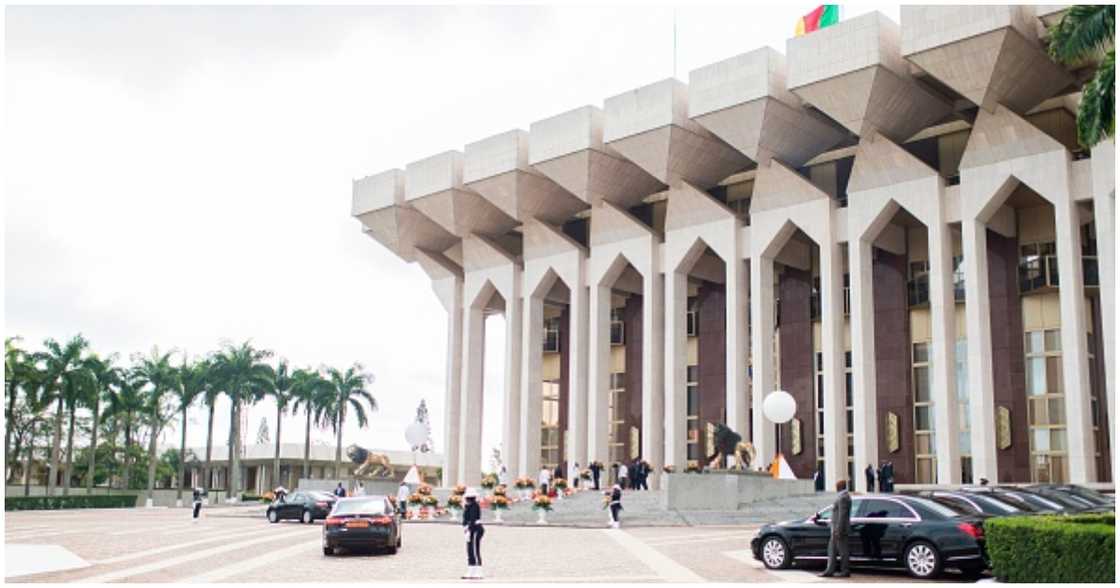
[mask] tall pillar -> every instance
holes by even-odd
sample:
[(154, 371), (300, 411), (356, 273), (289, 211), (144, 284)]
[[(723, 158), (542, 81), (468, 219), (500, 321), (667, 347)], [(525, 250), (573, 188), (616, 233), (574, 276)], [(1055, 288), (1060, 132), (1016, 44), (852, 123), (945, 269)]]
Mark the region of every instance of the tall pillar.
[(1115, 224), (1115, 142), (1111, 139), (1096, 145), (1092, 151), (1094, 219), (1096, 231), (1101, 318), (1102, 357), (1097, 358), (1104, 368), (1109, 430), (1104, 433), (1111, 435), (1111, 430), (1115, 425), (1116, 386), (1115, 337)]
[(953, 286), (952, 248), (951, 233), (940, 218), (931, 219), (927, 226), (929, 261), (931, 326), (932, 336), (931, 395), (933, 402), (937, 464), (937, 482), (943, 484), (959, 484), (961, 480), (961, 462), (959, 442), (959, 403), (956, 390), (956, 362), (955, 345), (956, 341), (955, 302)]
[[(664, 401), (665, 463), (683, 471), (687, 464), (687, 342), (686, 319), (687, 297), (687, 274), (667, 268), (665, 274), (665, 360)], [(644, 308), (652, 308), (656, 306), (652, 301), (644, 302)]]
[(731, 259), (725, 260), (726, 276), (726, 324), (725, 328), (726, 340), (726, 425), (746, 438), (748, 429), (747, 425), (748, 413), (747, 405), (748, 393), (748, 382), (746, 371), (748, 351), (748, 331), (747, 326), (749, 281), (747, 269), (744, 260), (737, 255), (738, 247)]
[(821, 347), (823, 363), (824, 392), (824, 451), (826, 487), (833, 487), (837, 481), (847, 479), (847, 457), (845, 372), (843, 339), (842, 262), (839, 243), (835, 239), (833, 232), (829, 229), (819, 245), (820, 250), (822, 338)]
[(522, 365), (522, 300), (519, 275), (515, 272), (512, 288), (512, 293), (505, 302), (505, 328), (504, 389), (502, 431), (502, 461), (511, 470), (515, 469), (520, 462), (521, 399), (522, 393), (521, 379)]
[(520, 450), (519, 475), (524, 476), (535, 477), (540, 468), (541, 460), (542, 388), (541, 375), (542, 370), (544, 298), (530, 294), (523, 301), (522, 343), (525, 351), (521, 357), (522, 370), (521, 389), (520, 436), (521, 446)]
[(584, 264), (581, 260), (576, 284), (570, 287), (569, 327), (570, 333), (568, 339), (569, 348), (568, 437), (565, 445), (568, 467), (575, 463), (579, 463), (581, 467), (587, 465), (588, 445), (588, 359), (586, 354), (588, 347), (589, 295), (585, 277)]
[[(968, 380), (970, 392), (969, 407), (973, 478), (986, 477), (994, 483), (998, 481), (996, 446), (996, 427), (993, 378), (991, 353), (992, 347), (991, 313), (989, 300), (987, 230), (984, 222), (965, 214), (962, 218), (961, 227), (965, 274), (966, 302), (965, 306), (968, 329)], [(962, 191), (962, 198), (969, 195)]]
[(751, 285), (750, 306), (752, 319), (751, 346), (752, 359), (751, 364), (753, 393), (752, 398), (752, 443), (756, 449), (758, 458), (763, 463), (767, 463), (775, 453), (776, 441), (772, 424), (763, 414), (763, 401), (765, 396), (774, 390), (775, 382), (774, 347), (775, 318), (774, 313), (774, 259), (755, 254), (751, 261), (750, 281)]
[(664, 393), (663, 365), (667, 366), (664, 353), (665, 344), (664, 313), (668, 312), (663, 304), (664, 288), (664, 277), (656, 269), (659, 265), (655, 254), (643, 280), (642, 323), (642, 376), (641, 405), (642, 409), (641, 440), (643, 457), (651, 464), (650, 481), (651, 487), (660, 487), (661, 467), (668, 462), (670, 455), (666, 453), (665, 406), (666, 397)]
[(610, 332), (611, 288), (603, 285), (591, 285), (589, 295), (589, 328), (590, 334), (588, 348), (590, 383), (587, 417), (588, 421), (587, 460), (609, 463), (609, 437), (610, 417), (609, 413), (610, 375)]
[[(877, 380), (875, 354), (874, 284), (872, 266), (872, 242), (852, 235), (849, 245), (850, 303), (853, 391), (853, 418), (854, 468), (857, 474), (852, 482), (859, 486), (866, 483), (860, 473), (870, 463), (874, 468), (878, 463)], [(865, 491), (872, 492), (876, 489), (864, 487)]]
[(445, 442), (442, 485), (447, 488), (459, 482), (459, 464), (461, 401), (461, 386), (463, 358), (463, 278), (456, 277), (443, 280), (447, 286), (442, 288), (441, 297), (448, 315), (447, 330), (447, 350), (445, 384), (444, 438)]
[(1074, 483), (1097, 482), (1095, 447), (1092, 422), (1088, 365), (1088, 343), (1080, 232), (1080, 218), (1074, 201), (1068, 190), (1055, 196), (1056, 249), (1060, 282), (1059, 295), (1064, 394), (1066, 414), (1067, 449), (1069, 464), (1069, 480)]
[(483, 381), (485, 336), (485, 319), (482, 306), (473, 304), (463, 310), (463, 358), (464, 380), (462, 388), (460, 411), (461, 410), (458, 478), (460, 482), (470, 486), (477, 486), (481, 478), (481, 466)]

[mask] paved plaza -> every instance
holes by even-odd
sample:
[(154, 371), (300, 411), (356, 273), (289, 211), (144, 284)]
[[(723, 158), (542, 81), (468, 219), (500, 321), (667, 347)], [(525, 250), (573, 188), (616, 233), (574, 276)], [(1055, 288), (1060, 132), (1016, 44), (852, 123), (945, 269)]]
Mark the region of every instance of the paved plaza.
[[(396, 555), (355, 554), (324, 557), (320, 549), (321, 521), (309, 526), (294, 522), (268, 524), (260, 507), (211, 507), (198, 524), (191, 523), (188, 509), (146, 509), (18, 512), (5, 513), (6, 581), (13, 582), (322, 582), (384, 581), (401, 582), (458, 581), (466, 563), (460, 527), (444, 523), (417, 522), (405, 524), (403, 549)], [(618, 530), (489, 524), (482, 548), (488, 582), (815, 582), (815, 570), (767, 571), (749, 555), (749, 542), (757, 526), (637, 527)], [(909, 581), (903, 572), (877, 572), (873, 574), (857, 573), (849, 582)], [(54, 571), (43, 571), (45, 563), (55, 565)], [(943, 580), (961, 580), (949, 574)]]

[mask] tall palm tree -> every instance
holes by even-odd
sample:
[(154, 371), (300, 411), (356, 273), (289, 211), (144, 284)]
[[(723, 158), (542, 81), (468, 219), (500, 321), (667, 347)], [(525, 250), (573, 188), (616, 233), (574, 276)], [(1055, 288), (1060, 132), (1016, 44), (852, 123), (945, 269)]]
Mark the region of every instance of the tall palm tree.
[(103, 359), (95, 355), (89, 358), (86, 363), (87, 367), (92, 375), (94, 386), (91, 408), (93, 419), (86, 485), (88, 494), (93, 492), (98, 436), (101, 421), (101, 406), (102, 398), (111, 395), (111, 387), (117, 385), (123, 375), (121, 369), (114, 365), (117, 356), (113, 354)]
[(377, 401), (365, 387), (373, 382), (373, 375), (365, 371), (359, 362), (343, 371), (333, 367), (327, 369), (327, 377), (329, 394), (321, 412), (322, 416), (336, 433), (335, 478), (341, 477), (342, 433), (348, 411), (352, 410), (360, 427), (365, 427), (368, 422), (364, 401), (375, 412), (378, 408)]
[(240, 411), (243, 403), (253, 403), (260, 399), (268, 388), (272, 377), (272, 368), (264, 362), (273, 352), (256, 349), (247, 341), (238, 346), (226, 342), (222, 349), (213, 356), (212, 364), (215, 375), (232, 402), (231, 427), (231, 447), (229, 497), (234, 501), (241, 491), (240, 462)]
[(17, 346), (18, 337), (10, 337), (5, 339), (5, 347), (4, 366), (5, 378), (4, 382), (7, 399), (5, 410), (6, 421), (8, 425), (5, 429), (5, 457), (8, 468), (6, 475), (6, 482), (10, 482), (15, 469), (13, 465), (18, 457), (19, 448), (13, 451), (13, 444), (14, 432), (12, 427), (16, 417), (20, 389), (24, 387), (26, 374), (29, 368), (33, 367), (28, 354)]
[(310, 457), (311, 435), (312, 422), (329, 394), (329, 383), (322, 377), (318, 371), (309, 369), (298, 369), (292, 374), (293, 383), (292, 387), (293, 411), (304, 410), (306, 417), (304, 457), (301, 474), (303, 478), (311, 478)]
[[(176, 381), (176, 393), (177, 407), (182, 416), (181, 437), (179, 454), (181, 463), (186, 463), (186, 442), (188, 422), (188, 411), (191, 405), (208, 390), (209, 384), (208, 364), (204, 361), (199, 361), (188, 363), (185, 353), (183, 363), (178, 369), (178, 377)], [(177, 505), (181, 505), (185, 480), (181, 466), (177, 476), (179, 480), (177, 491)]]
[(1064, 14), (1059, 22), (1050, 29), (1049, 53), (1056, 60), (1067, 65), (1081, 65), (1094, 60), (1100, 60), (1095, 76), (1084, 85), (1077, 118), (1078, 141), (1085, 147), (1090, 147), (1115, 134), (1115, 89), (1114, 64), (1115, 5), (1075, 5)]
[(204, 486), (209, 494), (211, 487), (213, 429), (216, 403), (218, 398), (221, 394), (221, 388), (214, 377), (212, 371), (210, 363), (207, 361), (206, 365), (207, 375), (206, 373), (207, 384), (203, 399), (208, 409), (208, 417), (204, 473)]
[(30, 496), (30, 489), (34, 464), (35, 440), (46, 421), (44, 414), (52, 402), (45, 374), (35, 369), (32, 363), (30, 371), (24, 373), (22, 412), (27, 419), (22, 422), (27, 438), (27, 446), (24, 469), (24, 496)]
[(119, 420), (123, 419), (124, 427), (123, 459), (122, 464), (123, 468), (122, 483), (124, 490), (131, 489), (131, 455), (130, 448), (133, 444), (133, 434), (135, 430), (135, 417), (143, 413), (144, 407), (144, 398), (132, 374), (123, 374), (117, 384), (116, 388), (109, 391), (109, 406), (104, 416)]
[[(89, 346), (88, 341), (79, 333), (62, 345), (51, 337), (44, 341), (45, 351), (34, 354), (35, 359), (43, 363), (48, 387), (45, 391), (57, 404), (54, 422), (53, 438), (50, 453), (50, 464), (47, 493), (53, 497), (57, 484), (64, 406), (68, 398), (77, 396), (78, 390), (87, 385), (89, 378), (89, 372), (83, 364), (83, 355)], [(65, 480), (68, 488), (70, 480)]]
[(89, 362), (90, 356), (86, 356), (80, 361), (78, 375), (74, 380), (74, 385), (65, 387), (61, 392), (68, 412), (68, 421), (65, 460), (63, 471), (64, 486), (62, 490), (64, 496), (69, 494), (73, 472), (73, 455), (77, 410), (93, 404), (93, 397), (96, 391), (96, 381)]
[(294, 375), (290, 370), (287, 360), (281, 359), (273, 373), (273, 378), (269, 391), (270, 395), (274, 398), (277, 408), (277, 415), (275, 439), (275, 449), (272, 480), (274, 484), (280, 484), (281, 440), (282, 416), (294, 399), (293, 395)]
[(149, 445), (147, 491), (147, 506), (151, 507), (154, 497), (154, 488), (157, 459), (157, 442), (161, 430), (173, 412), (167, 408), (166, 395), (178, 387), (179, 373), (171, 363), (172, 352), (162, 353), (154, 347), (148, 356), (134, 356), (133, 360), (135, 364), (131, 374), (135, 384), (143, 389), (144, 409), (143, 413), (149, 429)]

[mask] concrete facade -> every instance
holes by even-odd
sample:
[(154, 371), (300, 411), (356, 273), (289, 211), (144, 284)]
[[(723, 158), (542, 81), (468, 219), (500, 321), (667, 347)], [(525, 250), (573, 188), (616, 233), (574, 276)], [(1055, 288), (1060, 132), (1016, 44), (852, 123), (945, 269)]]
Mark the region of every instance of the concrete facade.
[[(425, 269), (448, 316), (443, 483), (478, 483), (481, 474), (484, 316), (498, 312), (507, 319), (501, 452), (513, 475), (533, 475), (543, 465), (646, 459), (658, 484), (662, 467), (707, 466), (713, 423), (725, 423), (755, 444), (763, 467), (779, 448), (775, 427), (761, 411), (766, 393), (788, 388), (800, 403), (794, 420), (781, 427), (781, 448), (800, 479), (822, 469), (827, 484), (852, 476), (863, 490), (863, 468), (893, 460), (898, 483), (957, 484), (985, 477), (995, 482), (1098, 481), (1111, 477), (1108, 425), (1114, 421), (1114, 147), (1111, 140), (1087, 151), (1077, 144), (1071, 126), (1078, 100), (1071, 72), (1047, 59), (1040, 37), (1061, 7), (903, 7), (901, 25), (875, 12), (788, 41), (785, 55), (766, 47), (691, 71), (688, 83), (666, 79), (496, 136), (354, 183), (352, 214), (374, 240)], [(545, 458), (543, 422), (559, 422), (562, 456)], [(542, 392), (546, 383), (559, 386), (562, 409)]]

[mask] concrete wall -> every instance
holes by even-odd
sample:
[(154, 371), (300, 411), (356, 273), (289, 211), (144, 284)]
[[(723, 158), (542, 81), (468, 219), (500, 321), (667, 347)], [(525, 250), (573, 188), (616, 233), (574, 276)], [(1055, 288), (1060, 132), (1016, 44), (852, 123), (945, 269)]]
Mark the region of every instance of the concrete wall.
[(677, 510), (740, 510), (757, 501), (792, 496), (809, 495), (814, 493), (812, 481), (807, 479), (789, 480), (774, 479), (767, 474), (745, 472), (741, 473), (677, 473), (664, 475), (663, 482), (665, 492), (662, 497), (662, 508)]
[[(176, 505), (177, 489), (158, 489), (154, 491), (153, 506), (162, 507), (172, 507)], [(104, 488), (95, 488), (91, 494), (96, 496), (107, 495), (118, 495), (130, 493), (136, 494), (138, 507), (145, 506), (146, 490), (138, 490), (126, 491), (115, 489), (110, 491)], [(8, 485), (5, 489), (5, 497), (24, 497), (24, 486)], [(209, 495), (210, 503), (225, 502), (226, 496), (224, 491), (212, 491)], [(46, 488), (43, 486), (30, 486), (30, 496), (46, 496)], [(81, 488), (71, 488), (69, 492), (70, 496), (87, 496), (86, 488)], [(183, 496), (184, 505), (189, 505), (191, 498), (191, 492), (184, 489)], [(61, 489), (56, 491), (56, 496), (61, 496)]]

